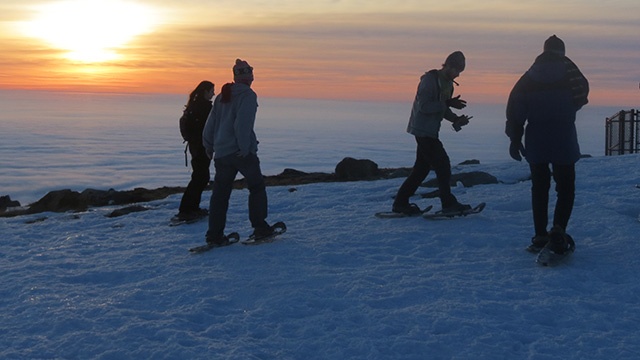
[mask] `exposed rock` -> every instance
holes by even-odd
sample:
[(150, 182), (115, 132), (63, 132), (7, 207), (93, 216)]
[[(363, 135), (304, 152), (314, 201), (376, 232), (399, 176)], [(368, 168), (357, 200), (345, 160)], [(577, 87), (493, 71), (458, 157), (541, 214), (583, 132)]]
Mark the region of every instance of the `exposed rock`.
[(52, 191), (30, 206), (27, 213), (37, 213), (49, 211), (55, 212), (76, 211), (83, 211), (88, 209), (89, 204), (87, 204), (85, 200), (81, 198), (80, 193), (68, 189)]
[[(337, 181), (334, 174), (323, 173), (319, 172), (308, 173), (301, 171), (287, 168), (280, 174), (273, 176), (265, 176), (265, 185), (270, 186), (298, 185), (305, 184), (323, 182), (330, 182)], [(235, 188), (245, 187), (244, 180), (237, 180), (234, 185)]]
[[(7, 212), (0, 211), (0, 217), (7, 217), (46, 212), (86, 211), (89, 207), (97, 207), (111, 205), (123, 205), (146, 202), (162, 199), (174, 194), (184, 192), (185, 187), (163, 187), (155, 189), (138, 188), (126, 191), (87, 189), (80, 193), (68, 189), (52, 191), (36, 202), (25, 208), (13, 209)], [(347, 156), (336, 166), (335, 173), (326, 173), (316, 172), (308, 173), (293, 169), (285, 169), (281, 174), (265, 177), (266, 186), (290, 186), (313, 183), (364, 180), (373, 180), (406, 177), (410, 174), (412, 168), (403, 168), (379, 169), (377, 164), (370, 160), (358, 160)], [(451, 182), (453, 186), (459, 181), (466, 187), (482, 184), (493, 184), (498, 183), (497, 179), (491, 175), (481, 172), (471, 172), (452, 175)], [(133, 206), (117, 210), (107, 216), (120, 216), (131, 212), (149, 210), (142, 206)], [(244, 179), (234, 181), (234, 188), (242, 188), (246, 187)], [(435, 179), (423, 184), (424, 186), (438, 187)], [(296, 192), (296, 187), (289, 187), (288, 192)], [(0, 200), (6, 201), (11, 199), (7, 196), (2, 196)], [(19, 202), (11, 202), (12, 205), (20, 206)], [(472, 160), (464, 163), (476, 163)]]
[(43, 222), (49, 218), (45, 216), (44, 217), (40, 217), (32, 219), (25, 221), (25, 224), (33, 224), (41, 222)]
[(460, 163), (457, 165), (476, 165), (480, 164), (480, 161), (475, 159), (471, 159), (473, 160), (467, 160)]
[(148, 208), (143, 206), (137, 205), (132, 205), (134, 206), (130, 206), (115, 210), (107, 215), (105, 216), (110, 218), (117, 217), (129, 214), (135, 212), (140, 212), (149, 210)]
[(285, 168), (282, 173), (278, 175), (279, 177), (284, 178), (294, 178), (303, 176), (308, 175), (308, 173), (294, 169), (289, 168)]
[(337, 179), (350, 181), (351, 180), (360, 180), (372, 178), (377, 176), (379, 171), (378, 166), (375, 162), (367, 159), (356, 159), (349, 157), (347, 157), (338, 163), (335, 169), (335, 174)]
[(11, 196), (8, 195), (4, 196), (0, 196), (0, 213), (4, 212), (7, 208), (14, 207), (20, 207), (21, 205), (18, 201), (14, 201), (9, 197)]
[(161, 188), (149, 190), (144, 188), (137, 188), (133, 190), (124, 191), (87, 189), (80, 193), (68, 189), (52, 191), (47, 194), (42, 198), (25, 209), (20, 209), (15, 211), (0, 213), (0, 216), (6, 217), (47, 212), (85, 211), (91, 207), (97, 207), (109, 205), (122, 205), (157, 200), (165, 198), (170, 195), (183, 192), (185, 187), (163, 187)]

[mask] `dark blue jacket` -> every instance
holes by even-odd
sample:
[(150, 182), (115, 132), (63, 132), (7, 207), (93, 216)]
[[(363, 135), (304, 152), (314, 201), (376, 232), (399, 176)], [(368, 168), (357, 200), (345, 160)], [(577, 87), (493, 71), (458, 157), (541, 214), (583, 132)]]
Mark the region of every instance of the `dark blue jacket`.
[(559, 164), (574, 164), (580, 158), (580, 154), (575, 123), (577, 111), (588, 102), (587, 98), (589, 90), (588, 82), (574, 63), (567, 57), (544, 51), (535, 61), (529, 70), (521, 77), (512, 90), (508, 101), (506, 113), (507, 118), (506, 127), (506, 133), (512, 141), (520, 141), (524, 133), (525, 137), (526, 158), (529, 163), (536, 164), (550, 163)]

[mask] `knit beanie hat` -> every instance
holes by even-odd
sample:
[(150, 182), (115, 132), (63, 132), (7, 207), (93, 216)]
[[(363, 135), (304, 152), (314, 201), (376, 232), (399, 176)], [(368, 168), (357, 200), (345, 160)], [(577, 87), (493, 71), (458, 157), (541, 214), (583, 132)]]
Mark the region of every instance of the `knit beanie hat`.
[(465, 59), (464, 54), (460, 51), (455, 51), (448, 56), (445, 61), (445, 65), (449, 65), (456, 68), (457, 69), (462, 72), (465, 68), (466, 62), (465, 64)]
[(553, 35), (546, 40), (544, 44), (544, 49), (543, 47), (544, 52), (550, 52), (563, 56), (565, 55), (565, 45), (563, 41), (555, 35)]
[(240, 59), (236, 59), (236, 62), (233, 68), (234, 80), (254, 80), (253, 73), (253, 68), (245, 61)]

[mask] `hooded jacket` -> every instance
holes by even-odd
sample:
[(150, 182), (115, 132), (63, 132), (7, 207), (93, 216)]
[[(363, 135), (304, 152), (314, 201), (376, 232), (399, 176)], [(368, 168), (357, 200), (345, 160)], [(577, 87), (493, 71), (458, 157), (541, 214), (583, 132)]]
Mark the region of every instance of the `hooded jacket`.
[(418, 137), (425, 137), (438, 138), (442, 120), (444, 118), (452, 121), (456, 119), (456, 115), (452, 112), (446, 104), (446, 101), (451, 98), (453, 91), (453, 82), (444, 78), (440, 71), (436, 70), (432, 70), (421, 76), (416, 95), (414, 100), (407, 130), (408, 133)]
[(574, 164), (580, 157), (580, 152), (575, 124), (576, 112), (584, 105), (588, 103), (588, 98), (589, 87), (588, 82), (575, 64), (568, 57), (544, 51), (535, 61), (528, 71), (518, 80), (510, 94), (506, 111), (506, 133), (512, 141), (520, 142), (524, 133), (525, 139), (526, 158), (529, 163), (536, 164), (550, 163), (564, 165)]
[(257, 138), (254, 131), (254, 127), (258, 104), (256, 94), (248, 85), (241, 83), (228, 84), (231, 88), (231, 102), (222, 103), (223, 92), (219, 94), (215, 99), (212, 110), (209, 114), (203, 133), (203, 144), (208, 154), (214, 154), (214, 160), (233, 154), (244, 156), (257, 153)]

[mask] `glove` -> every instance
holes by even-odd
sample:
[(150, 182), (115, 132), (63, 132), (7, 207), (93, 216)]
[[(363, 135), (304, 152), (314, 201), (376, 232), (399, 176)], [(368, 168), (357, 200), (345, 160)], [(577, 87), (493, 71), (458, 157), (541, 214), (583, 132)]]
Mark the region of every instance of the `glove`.
[(517, 161), (521, 161), (522, 157), (526, 157), (526, 152), (524, 147), (521, 141), (511, 141), (509, 149), (509, 153), (511, 157), (512, 158)]
[(464, 100), (460, 99), (460, 95), (457, 96), (446, 100), (446, 104), (448, 107), (452, 107), (456, 109), (462, 109), (466, 107), (467, 102)]
[(459, 116), (455, 121), (454, 119), (452, 126), (455, 131), (458, 132), (461, 130), (462, 126), (469, 124), (469, 119), (473, 118), (472, 117), (465, 115), (461, 115), (463, 116)]

